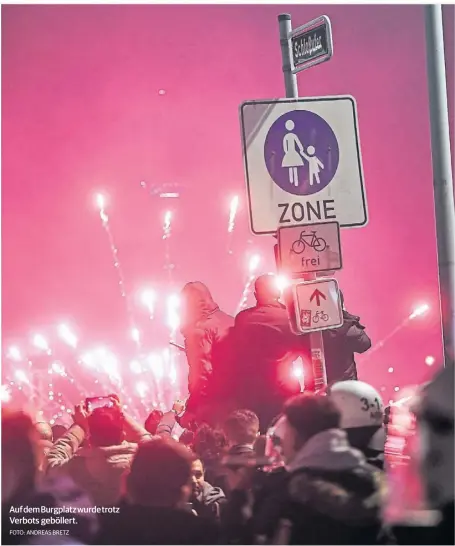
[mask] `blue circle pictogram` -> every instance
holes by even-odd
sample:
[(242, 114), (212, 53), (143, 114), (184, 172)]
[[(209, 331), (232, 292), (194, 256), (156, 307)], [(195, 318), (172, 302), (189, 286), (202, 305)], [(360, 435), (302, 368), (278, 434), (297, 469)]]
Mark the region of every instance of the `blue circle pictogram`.
[(309, 195), (317, 193), (326, 187), (333, 179), (339, 165), (339, 149), (337, 140), (333, 131), (327, 122), (320, 116), (312, 112), (304, 110), (293, 110), (281, 116), (272, 124), (265, 139), (264, 154), (267, 169), (273, 181), (283, 190), (294, 195)]

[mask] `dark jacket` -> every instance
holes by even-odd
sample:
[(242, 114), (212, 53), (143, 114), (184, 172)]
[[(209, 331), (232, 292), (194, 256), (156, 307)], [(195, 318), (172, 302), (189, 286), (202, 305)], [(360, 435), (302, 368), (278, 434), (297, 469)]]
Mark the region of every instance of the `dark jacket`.
[(310, 365), (309, 339), (305, 336), (297, 336), (291, 330), (286, 307), (277, 301), (269, 304), (259, 304), (241, 312), (236, 316), (234, 329), (235, 349), (235, 357), (231, 372), (232, 381), (236, 385), (230, 389), (238, 395), (238, 407), (244, 407), (256, 411), (264, 428), (281, 411), (283, 402), (287, 397), (300, 393), (300, 383), (292, 376), (292, 362), (300, 356), (306, 364)]
[(219, 529), (216, 523), (203, 517), (199, 517), (188, 511), (173, 508), (151, 507), (122, 503), (118, 514), (105, 515), (101, 519), (101, 532), (96, 544), (121, 545), (129, 545), (134, 544), (141, 545), (210, 544), (218, 544)]
[(194, 494), (191, 500), (193, 504), (193, 508), (199, 517), (200, 516), (211, 518), (219, 518), (220, 512), (220, 506), (226, 502), (226, 496), (221, 488), (212, 486), (209, 482), (204, 482), (202, 489), (198, 493)]
[(297, 336), (291, 330), (286, 307), (278, 302), (268, 304), (258, 304), (254, 307), (242, 311), (236, 316), (234, 333), (236, 342), (236, 349), (237, 357), (241, 361), (243, 373), (243, 379), (250, 379), (252, 384), (257, 385), (257, 381), (265, 381), (272, 389), (279, 390), (287, 378), (280, 377), (279, 363), (297, 358), (299, 355), (307, 359), (310, 353), (308, 339), (303, 336)]
[(325, 363), (326, 365), (328, 384), (337, 381), (358, 379), (354, 353), (365, 353), (371, 346), (371, 341), (365, 331), (365, 327), (359, 322), (360, 317), (352, 315), (343, 310), (344, 323), (342, 327), (335, 329), (323, 331)]
[(185, 339), (185, 349), (189, 367), (188, 384), (190, 399), (186, 409), (189, 411), (208, 395), (213, 371), (218, 367), (224, 367), (224, 363), (228, 357), (229, 347), (227, 340), (228, 333), (234, 322), (233, 317), (221, 311), (213, 299), (207, 287), (201, 282), (191, 282), (186, 284), (182, 291), (182, 299), (184, 303), (183, 321), (181, 331)]
[(286, 471), (272, 475), (274, 481), (273, 486), (253, 508), (253, 517), (248, 523), (244, 515), (246, 496), (240, 492), (229, 502), (226, 512), (225, 524), (232, 528), (231, 522), (243, 519), (245, 524), (242, 530), (237, 523), (237, 532), (246, 534), (236, 537), (243, 542), (255, 540), (262, 543), (271, 541), (276, 544), (377, 544), (381, 535), (381, 503), (384, 492), (383, 473), (368, 465), (363, 455), (349, 446), (344, 431), (333, 429), (316, 435), (305, 444)]

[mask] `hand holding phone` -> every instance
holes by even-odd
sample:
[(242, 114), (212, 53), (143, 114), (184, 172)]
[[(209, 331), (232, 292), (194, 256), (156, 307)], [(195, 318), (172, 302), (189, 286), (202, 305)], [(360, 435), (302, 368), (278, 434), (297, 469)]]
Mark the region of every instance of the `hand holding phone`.
[(84, 405), (80, 404), (75, 406), (75, 408), (73, 416), (73, 420), (74, 424), (78, 425), (83, 429), (86, 431), (88, 430), (88, 425), (87, 421), (88, 413)]
[(173, 405), (172, 410), (173, 411), (178, 415), (182, 414), (185, 409), (185, 402), (181, 400), (176, 400)]
[(109, 396), (104, 396), (102, 397), (96, 397), (86, 398), (85, 405), (87, 412), (91, 412), (95, 409), (102, 407), (110, 407), (110, 408), (114, 407), (114, 400)]

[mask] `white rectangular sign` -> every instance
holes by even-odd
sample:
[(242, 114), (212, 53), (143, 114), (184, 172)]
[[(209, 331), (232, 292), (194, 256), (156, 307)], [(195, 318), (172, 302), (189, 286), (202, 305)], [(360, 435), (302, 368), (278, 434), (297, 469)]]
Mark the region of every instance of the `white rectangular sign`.
[(294, 276), (300, 276), (305, 273), (328, 271), (334, 271), (342, 268), (342, 263), (339, 226), (337, 222), (325, 222), (327, 223), (310, 224), (288, 227), (281, 227), (278, 231), (278, 237), (279, 253), (278, 257), (280, 272)]
[(355, 99), (350, 96), (334, 96), (321, 98), (285, 99), (270, 101), (248, 101), (241, 104), (240, 111), (245, 171), (247, 184), (251, 228), (254, 234), (274, 234), (279, 227), (330, 221), (338, 222), (341, 227), (358, 227), (366, 225), (368, 218), (363, 176)]
[(343, 325), (343, 316), (338, 285), (336, 280), (330, 279), (328, 280), (321, 280), (298, 283), (293, 286), (293, 292), (297, 326), (300, 332), (305, 333), (339, 327)]

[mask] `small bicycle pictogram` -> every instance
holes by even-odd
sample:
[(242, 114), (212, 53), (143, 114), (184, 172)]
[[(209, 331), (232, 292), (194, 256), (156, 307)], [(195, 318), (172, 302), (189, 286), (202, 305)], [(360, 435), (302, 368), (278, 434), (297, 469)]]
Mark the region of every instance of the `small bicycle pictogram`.
[(304, 252), (306, 246), (312, 248), (318, 252), (322, 252), (327, 248), (327, 244), (325, 240), (321, 237), (316, 237), (316, 231), (312, 231), (311, 233), (306, 233), (304, 229), (300, 235), (299, 239), (293, 242), (291, 248), (291, 252), (296, 254), (300, 254)]
[(315, 324), (319, 322), (319, 320), (321, 320), (325, 322), (327, 322), (329, 318), (328, 314), (327, 314), (323, 311), (318, 311), (314, 313), (313, 317), (313, 321)]

